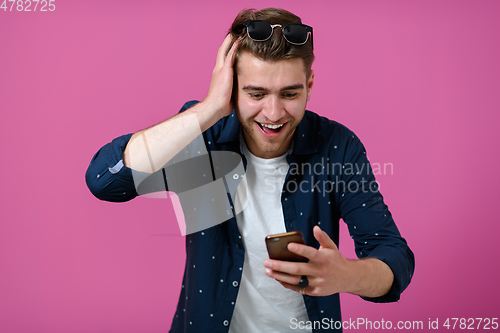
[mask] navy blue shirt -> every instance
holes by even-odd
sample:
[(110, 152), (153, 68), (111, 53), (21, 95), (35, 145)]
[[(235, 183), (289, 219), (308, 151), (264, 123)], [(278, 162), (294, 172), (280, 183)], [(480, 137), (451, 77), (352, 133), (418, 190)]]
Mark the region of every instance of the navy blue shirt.
[[(339, 245), (339, 220), (343, 219), (355, 244), (356, 255), (360, 258), (371, 257), (380, 259), (388, 265), (394, 274), (394, 281), (389, 293), (381, 297), (364, 299), (374, 302), (393, 302), (398, 300), (402, 291), (409, 285), (414, 269), (414, 255), (400, 234), (380, 193), (363, 145), (354, 133), (339, 123), (306, 111), (294, 134), (293, 149), (286, 159), (290, 165), (281, 196), (286, 231), (302, 230), (306, 244), (318, 249), (319, 245), (312, 233), (313, 226), (318, 225)], [(171, 332), (228, 332), (241, 280), (245, 252), (235, 216), (225, 222), (186, 236), (186, 265), (177, 309), (172, 322)], [(117, 138), (100, 149), (93, 157), (86, 174), (87, 186), (98, 199), (114, 202), (124, 202), (132, 199), (138, 195), (134, 183), (131, 170), (123, 165), (122, 154), (132, 134), (128, 134)], [(240, 149), (240, 125), (234, 112), (222, 119), (202, 134), (208, 151), (230, 151), (240, 154), (246, 167), (246, 160)], [(308, 315), (315, 332), (340, 331), (335, 330), (332, 323), (341, 320), (339, 294), (324, 297), (303, 296)], [(181, 112), (194, 105), (196, 101), (185, 103)], [(291, 327), (284, 327), (282, 331), (289, 331)]]

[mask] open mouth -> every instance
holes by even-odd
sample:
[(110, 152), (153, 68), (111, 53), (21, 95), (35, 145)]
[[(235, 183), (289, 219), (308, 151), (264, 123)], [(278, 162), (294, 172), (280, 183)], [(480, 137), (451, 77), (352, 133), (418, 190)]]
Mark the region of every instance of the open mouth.
[(260, 123), (256, 121), (262, 132), (267, 136), (274, 136), (272, 137), (279, 135), (283, 129), (285, 127), (286, 123), (276, 124), (268, 124)]

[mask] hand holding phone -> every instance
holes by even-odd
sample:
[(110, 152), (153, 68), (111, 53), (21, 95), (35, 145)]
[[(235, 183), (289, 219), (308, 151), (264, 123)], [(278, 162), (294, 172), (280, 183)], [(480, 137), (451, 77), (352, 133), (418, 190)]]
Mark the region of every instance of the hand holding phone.
[(297, 262), (308, 262), (307, 258), (301, 256), (291, 252), (288, 249), (288, 244), (292, 242), (296, 243), (305, 244), (302, 232), (300, 231), (292, 231), (292, 232), (270, 235), (265, 238), (267, 250), (269, 255), (269, 258), (279, 260)]
[[(279, 260), (295, 262), (308, 262), (308, 259), (304, 257), (291, 252), (288, 249), (288, 243), (296, 243), (305, 244), (302, 232), (298, 231), (292, 231), (292, 232), (270, 235), (266, 237), (266, 245), (267, 249), (270, 259), (274, 259)], [(302, 276), (299, 282), (298, 286), (301, 294), (305, 295), (305, 289), (309, 284), (308, 280), (306, 276)]]

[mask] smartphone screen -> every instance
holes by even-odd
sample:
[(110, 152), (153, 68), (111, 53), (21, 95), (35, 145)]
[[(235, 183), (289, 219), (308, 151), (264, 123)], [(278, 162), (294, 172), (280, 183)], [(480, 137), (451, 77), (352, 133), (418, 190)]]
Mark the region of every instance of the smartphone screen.
[(307, 258), (300, 256), (289, 251), (287, 247), (289, 243), (293, 242), (296, 243), (305, 244), (302, 232), (298, 231), (294, 231), (290, 232), (271, 235), (267, 236), (265, 240), (269, 258), (274, 259), (286, 261), (301, 262), (306, 262), (309, 260)]

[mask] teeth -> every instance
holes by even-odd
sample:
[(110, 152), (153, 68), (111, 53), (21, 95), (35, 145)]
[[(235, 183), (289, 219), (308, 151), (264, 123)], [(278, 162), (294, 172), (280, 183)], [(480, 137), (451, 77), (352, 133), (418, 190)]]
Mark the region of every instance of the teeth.
[(276, 125), (264, 124), (260, 124), (264, 127), (266, 127), (272, 129), (276, 129), (281, 127), (285, 124)]

